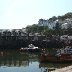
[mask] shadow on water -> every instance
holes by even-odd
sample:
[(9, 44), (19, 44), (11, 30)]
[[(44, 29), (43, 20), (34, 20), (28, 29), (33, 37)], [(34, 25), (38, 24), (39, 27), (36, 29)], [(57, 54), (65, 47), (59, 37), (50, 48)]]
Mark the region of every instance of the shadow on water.
[(0, 66), (24, 66), (25, 65), (26, 66), (27, 65), (28, 67), (29, 63), (29, 62), (38, 61), (38, 54), (37, 53), (33, 54), (35, 53), (26, 53), (28, 52), (23, 53), (18, 51), (11, 50), (13, 51), (10, 50), (8, 51), (0, 51)]
[[(3, 51), (0, 51), (0, 68), (1, 66), (14, 67), (24, 67), (25, 69), (25, 67), (29, 68), (30, 66), (30, 69), (33, 68), (33, 65), (36, 69), (36, 70), (40, 70), (36, 72), (49, 72), (58, 68), (62, 68), (68, 66), (72, 65), (70, 64), (72, 63), (59, 63), (61, 64), (57, 63), (52, 63), (42, 62), (44, 63), (39, 62), (39, 53), (34, 53), (22, 52), (14, 50), (5, 51), (7, 50)], [(31, 66), (32, 66), (32, 67), (31, 68)], [(36, 67), (37, 67), (38, 68), (36, 68)], [(27, 71), (26, 70), (26, 72), (27, 72)], [(32, 72), (33, 72), (33, 71), (32, 70)]]

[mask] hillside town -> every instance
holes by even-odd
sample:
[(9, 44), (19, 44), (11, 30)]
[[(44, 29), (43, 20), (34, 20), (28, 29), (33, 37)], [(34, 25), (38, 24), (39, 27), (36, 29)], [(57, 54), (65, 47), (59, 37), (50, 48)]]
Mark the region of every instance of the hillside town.
[[(38, 24), (34, 24), (26, 27), (27, 28), (17, 29), (0, 29), (0, 46), (3, 46), (7, 44), (11, 44), (9, 45), (14, 44), (12, 43), (16, 41), (17, 45), (23, 45), (23, 47), (25, 43), (25, 46), (29, 44), (30, 42), (33, 43), (38, 46), (43, 47), (51, 47), (50, 43), (51, 45), (52, 43), (53, 47), (57, 47), (61, 46), (61, 47), (65, 45), (71, 45), (72, 43), (72, 13), (68, 13), (63, 16), (59, 16), (57, 17), (53, 16), (52, 18), (46, 20), (44, 19), (39, 19)], [(39, 44), (36, 43), (37, 41), (38, 43)]]

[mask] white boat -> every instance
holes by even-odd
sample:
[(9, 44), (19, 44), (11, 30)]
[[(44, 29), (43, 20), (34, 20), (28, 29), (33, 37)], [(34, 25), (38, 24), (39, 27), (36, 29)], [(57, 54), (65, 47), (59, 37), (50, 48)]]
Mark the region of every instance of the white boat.
[(36, 47), (32, 44), (29, 44), (28, 47), (23, 48), (23, 46), (20, 50), (20, 51), (24, 51), (33, 52), (39, 52), (40, 50), (40, 48)]
[(40, 50), (39, 48), (34, 46), (33, 44), (29, 44), (28, 49), (29, 52), (37, 51), (41, 51)]

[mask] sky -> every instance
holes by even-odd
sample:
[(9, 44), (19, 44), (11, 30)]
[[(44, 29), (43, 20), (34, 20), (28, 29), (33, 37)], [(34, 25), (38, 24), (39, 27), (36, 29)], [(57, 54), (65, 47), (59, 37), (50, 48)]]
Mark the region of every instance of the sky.
[(36, 24), (38, 23), (38, 20), (42, 18), (43, 19), (48, 19), (52, 17), (53, 16), (60, 16), (65, 14), (69, 12), (72, 12), (72, 0), (0, 0), (0, 29), (19, 29), (24, 28), (29, 25)]

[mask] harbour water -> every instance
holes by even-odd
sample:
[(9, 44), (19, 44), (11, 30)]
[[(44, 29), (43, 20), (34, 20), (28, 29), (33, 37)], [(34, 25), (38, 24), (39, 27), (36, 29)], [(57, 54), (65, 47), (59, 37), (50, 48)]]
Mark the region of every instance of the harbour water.
[(0, 72), (50, 72), (57, 69), (69, 66), (72, 64), (70, 63), (59, 63), (61, 64), (57, 63), (41, 63), (39, 59), (39, 53), (29, 53), (25, 52), (27, 53), (18, 51), (12, 50), (14, 51), (0, 51)]

